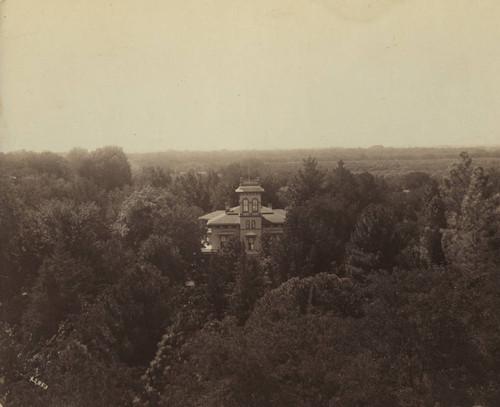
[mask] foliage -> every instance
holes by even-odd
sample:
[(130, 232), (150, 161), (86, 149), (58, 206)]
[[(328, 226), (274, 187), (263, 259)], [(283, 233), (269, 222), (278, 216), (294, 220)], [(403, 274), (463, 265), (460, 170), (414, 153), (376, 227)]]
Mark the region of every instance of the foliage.
[(252, 258), (246, 259), (244, 256), (240, 261), (237, 273), (234, 290), (232, 294), (231, 303), (231, 314), (235, 316), (239, 325), (244, 325), (249, 316), (250, 315), (255, 303), (264, 293), (264, 280), (262, 271), (257, 260)]
[[(210, 192), (218, 182), (218, 178), (215, 177), (206, 179), (200, 174), (192, 172), (187, 172), (189, 173), (179, 175), (175, 180), (173, 188), (173, 193), (177, 196), (181, 197), (191, 206), (196, 206), (201, 208), (203, 212), (207, 212), (211, 209)], [(215, 181), (215, 185), (210, 184)]]
[[(486, 175), (480, 166), (467, 172), (469, 179), (461, 178), (458, 184), (448, 184), (447, 194), (455, 197), (452, 208), (455, 208), (450, 221), (451, 228), (444, 233), (443, 240), (444, 249), (448, 261), (472, 272), (479, 270), (487, 263), (500, 264), (500, 258), (498, 254), (500, 249), (500, 194), (493, 194)], [(463, 192), (464, 185), (468, 188)], [(460, 197), (462, 201), (457, 201)], [(460, 204), (459, 208), (456, 204)]]
[(361, 213), (351, 236), (351, 241), (348, 248), (347, 263), (352, 270), (358, 269), (365, 272), (381, 270), (392, 270), (399, 248), (399, 241), (396, 229), (396, 220), (393, 213), (384, 206), (379, 204), (369, 206)]
[(148, 167), (143, 167), (140, 173), (135, 176), (134, 180), (134, 184), (142, 187), (149, 186), (156, 188), (167, 188), (171, 185), (172, 181), (172, 175), (170, 171), (158, 166), (150, 166)]
[(421, 261), (427, 266), (444, 264), (445, 260), (442, 245), (442, 231), (447, 225), (445, 214), (445, 207), (436, 185), (430, 185), (425, 191), (424, 204), (421, 212), (420, 223), (420, 235), (419, 256)]
[[(238, 270), (239, 264), (243, 259), (244, 248), (241, 242), (237, 237), (228, 240), (223, 248), (218, 253), (211, 256), (208, 260), (208, 266), (206, 269), (206, 278), (205, 276), (207, 298), (209, 309), (215, 318), (222, 319), (230, 305), (231, 296), (233, 292)], [(204, 280), (198, 280), (199, 283)]]
[(116, 146), (110, 146), (98, 149), (89, 154), (87, 158), (83, 160), (78, 169), (79, 175), (92, 180), (97, 185), (107, 191), (117, 188), (121, 188), (131, 183), (131, 169), (126, 156), (122, 149)]
[(183, 282), (192, 265), (200, 255), (201, 242), (204, 231), (198, 219), (202, 212), (198, 208), (187, 206), (181, 198), (176, 197), (165, 190), (151, 187), (146, 187), (132, 193), (122, 204), (114, 226), (116, 230), (141, 258), (155, 265), (173, 282)]
[[(346, 249), (360, 212), (369, 204), (382, 202), (385, 194), (384, 186), (369, 174), (361, 174), (355, 175), (345, 168), (343, 161), (339, 162), (336, 169), (325, 175), (317, 168), (317, 163), (313, 160), (308, 160), (302, 173), (303, 183), (303, 187), (293, 186), (292, 191), (302, 191), (304, 195), (313, 194), (304, 201), (300, 199), (292, 199), (292, 204), (287, 214), (286, 231), (286, 239), (289, 247), (290, 267), (292, 276), (308, 276), (321, 272), (331, 272), (345, 263)], [(309, 184), (315, 185), (313, 193), (310, 189)], [(296, 192), (295, 196), (300, 197), (302, 193)], [(306, 173), (310, 175), (311, 180), (307, 180)]]
[[(64, 155), (24, 152), (0, 155), (0, 402), (10, 406), (305, 406), (496, 406), (500, 397), (500, 236), (498, 168), (483, 169), (464, 152), (443, 181), (429, 175), (420, 167), (390, 179), (352, 170), (374, 166), (377, 174), (389, 170), (385, 162), (369, 163), (366, 157), (409, 159), (410, 151), (379, 148), (322, 152), (319, 158), (307, 158), (296, 173), (274, 167), (281, 153), (272, 151), (255, 160), (242, 155), (236, 163), (225, 162), (225, 153), (212, 153), (216, 163), (205, 169), (202, 161), (184, 169), (182, 153), (166, 165), (161, 154), (131, 178), (129, 161), (120, 148), (108, 147), (91, 152), (77, 148)], [(242, 177), (259, 177), (266, 191), (262, 202), (288, 208), (285, 232), (280, 239), (264, 233), (260, 256), (247, 256), (239, 238), (230, 241), (216, 255), (201, 255), (201, 241), (205, 231), (198, 217), (204, 212), (237, 202), (234, 191)], [(365, 161), (365, 167), (353, 167), (352, 161), (331, 163), (338, 151)], [(449, 149), (435, 152), (448, 159)], [(432, 152), (418, 149), (421, 158)]]

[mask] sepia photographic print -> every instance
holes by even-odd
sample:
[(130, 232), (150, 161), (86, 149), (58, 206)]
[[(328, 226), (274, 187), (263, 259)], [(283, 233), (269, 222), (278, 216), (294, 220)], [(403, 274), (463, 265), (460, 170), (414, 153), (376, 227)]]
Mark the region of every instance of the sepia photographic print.
[(499, 407), (500, 400), (500, 3), (495, 0), (72, 0), (4, 0), (0, 2), (0, 407)]

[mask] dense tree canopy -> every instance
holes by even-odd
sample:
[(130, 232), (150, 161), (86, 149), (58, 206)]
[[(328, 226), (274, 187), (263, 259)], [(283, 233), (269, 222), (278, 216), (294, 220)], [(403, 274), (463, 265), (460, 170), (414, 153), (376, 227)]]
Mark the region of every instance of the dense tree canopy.
[[(75, 148), (67, 154), (19, 152), (0, 155), (0, 403), (9, 406), (260, 406), (480, 406), (495, 407), (500, 399), (500, 200), (498, 167), (483, 168), (463, 152), (444, 178), (433, 177), (423, 169), (385, 178), (350, 169), (342, 160), (329, 170), (309, 156), (295, 172), (276, 171), (261, 160), (245, 160), (200, 171), (197, 165), (179, 171), (165, 163), (153, 162), (133, 170), (120, 147), (106, 147), (92, 152)], [(229, 240), (222, 250), (208, 257), (200, 252), (205, 229), (198, 216), (237, 202), (235, 191), (242, 177), (258, 178), (266, 191), (262, 203), (287, 208), (287, 219), (281, 240), (264, 233), (260, 256), (248, 256), (239, 239)]]

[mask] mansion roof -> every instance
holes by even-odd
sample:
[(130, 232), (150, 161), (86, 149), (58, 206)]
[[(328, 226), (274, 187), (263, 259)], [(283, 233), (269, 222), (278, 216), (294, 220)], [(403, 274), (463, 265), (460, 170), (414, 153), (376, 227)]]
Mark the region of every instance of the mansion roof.
[(264, 192), (264, 190), (261, 186), (257, 185), (241, 185), (237, 188), (235, 192), (239, 193), (244, 192)]
[(235, 192), (240, 193), (259, 193), (264, 192), (264, 190), (260, 185), (259, 181), (257, 180), (246, 180), (240, 179), (240, 185), (236, 190)]
[[(202, 216), (199, 219), (207, 221), (207, 226), (240, 226), (240, 206), (236, 206), (226, 211), (224, 210), (218, 210)], [(261, 208), (261, 214), (264, 225), (281, 225), (285, 222), (286, 214), (285, 209), (274, 209), (263, 206)]]

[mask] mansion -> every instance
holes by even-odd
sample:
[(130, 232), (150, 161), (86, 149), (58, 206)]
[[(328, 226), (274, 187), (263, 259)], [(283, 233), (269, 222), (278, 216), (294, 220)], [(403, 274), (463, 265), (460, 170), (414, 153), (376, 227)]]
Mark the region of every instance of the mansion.
[(240, 185), (236, 190), (239, 196), (239, 206), (233, 207), (226, 206), (225, 210), (218, 210), (207, 214), (199, 218), (207, 225), (207, 233), (204, 244), (203, 252), (208, 253), (217, 251), (223, 247), (226, 241), (231, 238), (237, 237), (244, 243), (247, 254), (257, 254), (261, 246), (261, 241), (263, 233), (270, 234), (272, 238), (280, 238), (283, 232), (283, 228), (286, 216), (285, 209), (273, 209), (272, 205), (266, 206), (262, 206), (262, 202), (261, 195), (264, 190), (260, 185), (259, 181), (241, 180)]

